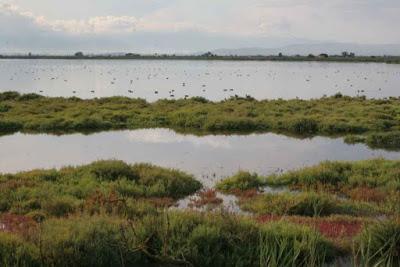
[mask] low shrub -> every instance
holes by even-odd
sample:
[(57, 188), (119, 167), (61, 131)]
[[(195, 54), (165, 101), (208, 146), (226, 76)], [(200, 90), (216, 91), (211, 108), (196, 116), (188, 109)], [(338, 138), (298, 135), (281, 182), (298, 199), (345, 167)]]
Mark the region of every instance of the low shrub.
[(391, 149), (391, 148), (395, 149), (400, 147), (400, 131), (394, 131), (396, 132), (376, 133), (375, 133), (367, 135), (366, 142), (369, 146), (377, 148), (386, 148)]
[(126, 178), (129, 180), (136, 180), (140, 177), (132, 170), (131, 166), (122, 161), (114, 160), (103, 160), (101, 161), (97, 161), (85, 167), (85, 169), (88, 169), (97, 179), (106, 181), (110, 181), (117, 180), (122, 178)]
[(18, 131), (22, 129), (22, 124), (18, 122), (14, 121), (2, 120), (0, 118), (0, 132), (6, 133), (11, 132)]
[(245, 191), (251, 189), (257, 189), (262, 186), (266, 184), (265, 183), (262, 178), (257, 175), (258, 174), (253, 174), (245, 171), (241, 171), (229, 178), (223, 180), (217, 183), (216, 188), (221, 191), (227, 193), (233, 193), (236, 191)]
[(314, 134), (319, 131), (318, 130), (319, 125), (317, 121), (315, 119), (309, 118), (299, 118), (301, 119), (296, 119), (291, 122), (289, 126), (289, 130), (294, 133), (299, 134)]
[(246, 199), (240, 199), (239, 204), (243, 210), (255, 213), (259, 215), (267, 214), (278, 215), (320, 216), (327, 216), (335, 214), (354, 215), (362, 216), (379, 214), (379, 209), (376, 207), (363, 202), (358, 202), (338, 199), (326, 194), (321, 194), (310, 192), (295, 194), (290, 193), (268, 194), (260, 194), (252, 198)]
[(150, 198), (169, 199), (172, 203), (179, 199), (193, 194), (203, 186), (191, 175), (175, 170), (158, 167), (147, 164), (140, 164), (130, 165), (121, 161), (111, 160), (109, 161), (98, 161), (85, 166), (63, 168), (59, 170), (37, 170), (13, 174), (0, 175), (0, 210), (4, 212), (9, 211), (20, 214), (24, 214), (39, 211), (50, 216), (60, 217), (79, 211), (85, 203), (93, 203), (88, 206), (92, 212), (100, 210), (126, 212), (120, 205), (132, 199)]
[[(141, 260), (142, 256), (140, 252), (135, 252), (135, 240), (133, 236), (128, 237), (124, 236), (125, 226), (123, 221), (118, 219), (102, 216), (84, 217), (72, 217), (68, 219), (51, 219), (44, 222), (41, 228), (41, 232), (36, 241), (41, 246), (41, 256), (46, 266), (130, 266)], [(132, 246), (131, 248), (126, 245)]]
[(301, 169), (296, 171), (292, 171), (279, 175), (272, 175), (266, 178), (266, 183), (272, 186), (290, 186), (303, 189), (319, 189), (333, 190), (345, 194), (350, 189), (358, 187), (379, 188), (384, 191), (400, 188), (400, 161), (395, 161), (380, 159), (367, 160), (354, 162), (323, 162), (318, 165)]

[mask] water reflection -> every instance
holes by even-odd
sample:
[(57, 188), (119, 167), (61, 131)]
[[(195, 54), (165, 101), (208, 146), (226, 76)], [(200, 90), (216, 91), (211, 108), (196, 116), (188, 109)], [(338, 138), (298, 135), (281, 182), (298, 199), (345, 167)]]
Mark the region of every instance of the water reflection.
[(250, 95), (258, 99), (285, 98), (319, 98), (324, 95), (332, 95), (338, 92), (351, 96), (362, 95), (378, 98), (393, 96), (399, 96), (398, 88), (400, 84), (400, 65), (394, 64), (360, 63), (287, 62), (225, 61), (120, 60), (11, 60), (1, 59), (0, 64), (0, 91), (11, 90), (26, 93), (34, 92), (50, 96), (77, 96), (83, 98), (88, 98), (121, 95), (133, 97), (140, 97), (152, 101), (162, 98), (179, 98), (197, 96), (202, 96), (212, 100), (220, 100), (236, 95), (242, 96)]
[(193, 174), (208, 186), (212, 186), (216, 181), (243, 169), (265, 174), (317, 164), (324, 160), (357, 160), (370, 158), (383, 157), (390, 159), (400, 159), (400, 153), (381, 150), (373, 150), (364, 145), (346, 145), (342, 139), (333, 139), (322, 137), (317, 137), (310, 139), (298, 139), (270, 133), (264, 134), (254, 134), (242, 136), (236, 135), (227, 136), (221, 135), (212, 135), (199, 137), (192, 135), (181, 135), (167, 129), (144, 129), (132, 131), (121, 131), (103, 132), (90, 135), (77, 134), (58, 136), (41, 134), (33, 135), (19, 133), (7, 136), (0, 137), (0, 172), (14, 172), (36, 168), (47, 168), (86, 164), (99, 159), (119, 159), (130, 163), (141, 162), (147, 162), (166, 167), (177, 168)]

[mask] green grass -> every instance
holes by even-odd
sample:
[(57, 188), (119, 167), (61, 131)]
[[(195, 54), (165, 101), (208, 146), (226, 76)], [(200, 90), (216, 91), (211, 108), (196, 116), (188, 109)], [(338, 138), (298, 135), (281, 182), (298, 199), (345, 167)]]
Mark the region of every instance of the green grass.
[[(130, 165), (118, 160), (108, 160), (77, 167), (66, 167), (59, 170), (42, 170), (0, 175), (0, 266), (7, 266), (316, 266), (327, 266), (344, 257), (351, 258), (360, 266), (398, 266), (399, 228), (399, 198), (390, 198), (400, 191), (396, 186), (399, 170), (398, 161), (375, 160), (350, 163), (342, 162), (331, 162), (277, 176), (263, 177), (243, 172), (220, 183), (221, 189), (230, 192), (253, 190), (252, 194), (239, 194), (239, 206), (252, 213), (239, 215), (222, 210), (214, 211), (177, 210), (169, 208), (179, 199), (192, 195), (202, 187), (191, 175), (178, 171), (145, 164)], [(298, 191), (273, 194), (255, 190), (267, 182), (273, 185), (296, 187)], [(382, 190), (384, 198), (375, 194), (373, 190)], [(345, 199), (337, 196), (344, 193), (348, 194)], [(368, 192), (370, 199), (362, 199)]]
[(149, 103), (142, 99), (132, 99), (125, 97), (115, 97), (85, 100), (73, 97), (69, 98), (56, 98), (44, 97), (33, 94), (23, 95), (13, 92), (0, 93), (0, 133), (4, 134), (19, 131), (64, 134), (74, 132), (90, 132), (117, 129), (128, 129), (162, 127), (166, 127), (181, 131), (188, 131), (200, 134), (212, 132), (225, 133), (244, 132), (265, 132), (269, 131), (291, 135), (302, 136), (324, 135), (329, 136), (342, 136), (355, 135), (360, 136), (356, 141), (365, 143), (371, 146), (396, 149), (400, 148), (400, 99), (396, 98), (385, 100), (366, 99), (362, 97), (348, 97), (338, 94), (332, 97), (308, 100), (267, 100), (257, 101), (250, 97), (246, 98), (234, 98), (219, 102), (212, 102), (200, 97), (176, 100), (160, 100), (153, 103)]
[[(335, 246), (311, 228), (286, 222), (275, 222), (268, 224), (259, 224), (250, 218), (223, 212), (219, 213), (186, 211), (170, 211), (166, 209), (171, 202), (161, 202), (168, 205), (159, 205), (160, 198), (178, 199), (194, 193), (202, 186), (190, 176), (181, 172), (143, 164), (129, 165), (123, 162), (115, 161), (100, 161), (80, 167), (68, 167), (57, 170), (37, 170), (15, 174), (5, 174), (0, 176), (0, 201), (1, 205), (0, 223), (4, 223), (6, 231), (0, 233), (0, 255), (4, 266), (22, 265), (27, 266), (145, 266), (150, 264), (196, 266), (253, 266), (277, 264), (279, 266), (320, 266), (324, 263), (332, 261), (338, 252)], [(281, 252), (287, 256), (281, 257)], [(275, 249), (279, 245), (279, 252)]]
[(332, 190), (337, 190), (342, 192), (349, 188), (361, 187), (376, 188), (384, 190), (400, 190), (400, 161), (380, 159), (369, 160), (350, 162), (331, 161), (323, 162), (318, 165), (297, 170), (278, 175), (272, 175), (265, 178), (267, 184), (274, 186), (291, 186), (310, 189), (313, 188), (326, 188)]
[[(225, 193), (238, 195), (240, 206), (244, 209), (258, 214), (299, 215), (314, 216), (335, 214), (366, 215), (375, 215), (380, 213), (390, 215), (400, 214), (400, 165), (400, 161), (379, 159), (351, 162), (323, 162), (318, 165), (280, 174), (275, 174), (265, 177), (245, 172), (241, 172), (216, 184), (216, 189)], [(289, 192), (278, 194), (262, 194), (260, 188), (265, 185), (282, 188)]]
[(245, 171), (241, 171), (239, 172), (233, 176), (226, 179), (222, 180), (215, 185), (216, 189), (222, 192), (227, 193), (234, 193), (238, 191), (243, 191), (251, 189), (258, 189), (262, 186), (265, 185), (265, 181), (256, 174), (253, 174)]
[(195, 180), (192, 176), (179, 171), (167, 169), (145, 164), (129, 165), (123, 162), (115, 161), (99, 161), (82, 167), (67, 167), (60, 170), (38, 170), (11, 175), (11, 174), (0, 175), (0, 211), (18, 214), (33, 214), (37, 216), (39, 211), (45, 216), (63, 216), (83, 210), (93, 213), (102, 209), (136, 214), (141, 212), (140, 210), (147, 206), (142, 199), (171, 199), (171, 202), (193, 194), (201, 188), (201, 183)]
[(341, 215), (366, 216), (376, 216), (380, 214), (378, 208), (366, 202), (359, 202), (341, 199), (326, 194), (322, 194), (310, 192), (296, 194), (290, 193), (282, 193), (274, 194), (270, 193), (264, 194), (260, 194), (251, 198), (244, 198), (239, 201), (239, 206), (244, 210), (260, 215), (268, 214), (277, 215), (289, 215), (312, 216), (316, 217), (320, 216)]
[(400, 266), (400, 221), (386, 221), (373, 224), (366, 227), (359, 237), (359, 240), (355, 249), (356, 250), (355, 257), (355, 263), (361, 266)]
[(147, 216), (139, 218), (133, 221), (104, 215), (71, 217), (67, 218), (49, 219), (39, 225), (37, 230), (25, 237), (20, 237), (15, 234), (0, 234), (0, 251), (5, 251), (2, 260), (11, 264), (18, 261), (26, 263), (30, 266), (146, 266), (151, 263), (156, 263), (162, 266), (271, 266), (321, 266), (325, 263), (332, 261), (338, 252), (334, 246), (314, 230), (306, 227), (285, 222), (277, 222), (261, 225), (242, 217), (224, 214), (204, 214), (192, 212), (169, 212), (154, 216)]

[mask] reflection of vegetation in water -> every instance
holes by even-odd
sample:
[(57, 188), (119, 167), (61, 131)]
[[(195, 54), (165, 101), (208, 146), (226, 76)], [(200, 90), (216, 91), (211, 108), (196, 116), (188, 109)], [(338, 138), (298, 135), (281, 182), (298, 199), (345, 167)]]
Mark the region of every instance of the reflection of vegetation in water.
[[(130, 165), (120, 161), (99, 161), (82, 167), (68, 167), (57, 170), (37, 170), (15, 174), (0, 174), (0, 261), (3, 266), (144, 266), (148, 265), (225, 266), (321, 266), (343, 257), (354, 258), (354, 263), (366, 263), (362, 266), (380, 265), (398, 267), (399, 227), (397, 205), (400, 199), (387, 199), (372, 193), (367, 197), (355, 189), (381, 190), (386, 196), (389, 192), (398, 193), (398, 175), (399, 162), (382, 160), (366, 161), (351, 163), (324, 163), (318, 166), (284, 174), (265, 177), (243, 172), (221, 183), (217, 187), (237, 194), (241, 204), (254, 208), (255, 217), (234, 214), (221, 210), (217, 212), (201, 212), (186, 210), (168, 210), (179, 199), (198, 192), (199, 198), (193, 204), (219, 204), (215, 190), (199, 191), (202, 185), (186, 173), (144, 164)], [(291, 187), (296, 193), (263, 194), (261, 190), (265, 184)], [(359, 210), (361, 202), (370, 206), (370, 210)], [(382, 222), (375, 218), (375, 214), (383, 214)], [(393, 207), (386, 207), (391, 200)]]
[(0, 93), (0, 133), (7, 133), (19, 131), (56, 133), (87, 132), (116, 129), (128, 129), (166, 127), (182, 131), (195, 132), (199, 134), (210, 133), (265, 132), (269, 131), (283, 133), (298, 136), (312, 136), (316, 135), (337, 136), (347, 136), (346, 140), (351, 143), (362, 142), (374, 147), (378, 147), (396, 149), (400, 148), (400, 100), (396, 98), (385, 100), (366, 99), (362, 97), (346, 97), (339, 94), (332, 97), (309, 100), (266, 100), (258, 101), (250, 97), (244, 98), (238, 97), (219, 102), (212, 102), (200, 97), (176, 100), (160, 100), (153, 103), (149, 103), (142, 99), (132, 99), (124, 97), (115, 97), (85, 100), (74, 98), (49, 98), (33, 94), (21, 95), (15, 92)]

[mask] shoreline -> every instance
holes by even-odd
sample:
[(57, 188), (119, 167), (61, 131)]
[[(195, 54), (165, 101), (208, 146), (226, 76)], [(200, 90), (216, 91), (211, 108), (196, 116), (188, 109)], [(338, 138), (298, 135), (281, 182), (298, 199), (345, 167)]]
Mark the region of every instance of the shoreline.
[(121, 56), (93, 55), (83, 56), (64, 55), (66, 56), (54, 55), (0, 55), (0, 59), (12, 59), (35, 60), (39, 59), (54, 60), (179, 60), (208, 61), (255, 61), (278, 62), (316, 62), (339, 63), (377, 63), (396, 64), (400, 64), (400, 56), (358, 56), (354, 57), (332, 56), (327, 57), (313, 56), (314, 57), (306, 56), (228, 56), (185, 56), (161, 55), (153, 56), (155, 55)]
[(399, 119), (400, 107), (400, 98), (380, 99), (367, 99), (363, 97), (349, 97), (338, 94), (334, 96), (308, 100), (256, 100), (250, 97), (243, 98), (239, 97), (217, 102), (213, 102), (201, 97), (175, 100), (160, 100), (150, 103), (145, 100), (125, 97), (113, 97), (89, 99), (54, 97), (46, 97), (35, 94), (28, 94), (22, 95), (16, 92), (5, 92), (0, 94), (0, 134), (8, 134), (18, 132), (45, 133), (52, 133), (63, 134), (76, 132), (85, 133), (116, 130), (147, 128), (166, 128), (181, 132), (188, 132), (197, 134), (212, 133), (230, 134), (239, 133), (265, 133), (269, 132), (303, 137), (324, 136), (345, 137), (345, 143), (364, 143), (373, 148), (400, 149), (400, 123)]

